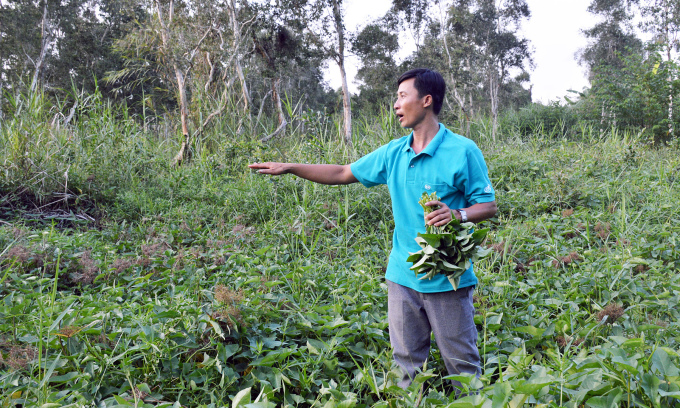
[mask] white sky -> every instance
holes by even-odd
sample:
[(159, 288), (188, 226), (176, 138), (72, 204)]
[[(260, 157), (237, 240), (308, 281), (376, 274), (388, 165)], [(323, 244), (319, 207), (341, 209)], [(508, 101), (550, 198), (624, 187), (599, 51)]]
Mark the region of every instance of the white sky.
[[(580, 91), (588, 85), (585, 69), (578, 65), (575, 54), (586, 45), (586, 40), (580, 30), (590, 28), (597, 22), (597, 18), (586, 11), (591, 0), (527, 0), (532, 14), (530, 19), (523, 24), (523, 35), (530, 40), (534, 53), (535, 68), (531, 73), (532, 94), (534, 102), (547, 103), (554, 100), (563, 100), (569, 89)], [(389, 9), (392, 0), (347, 0), (345, 8), (346, 26), (349, 30), (353, 30), (382, 15)], [(356, 58), (350, 57), (346, 64), (351, 92), (357, 92), (357, 85), (354, 81), (359, 62)], [(325, 75), (331, 86), (336, 89), (340, 87), (338, 68), (335, 64), (329, 63)], [(415, 49), (414, 42), (408, 33), (403, 33), (400, 39), (403, 45), (398, 57), (403, 58)]]

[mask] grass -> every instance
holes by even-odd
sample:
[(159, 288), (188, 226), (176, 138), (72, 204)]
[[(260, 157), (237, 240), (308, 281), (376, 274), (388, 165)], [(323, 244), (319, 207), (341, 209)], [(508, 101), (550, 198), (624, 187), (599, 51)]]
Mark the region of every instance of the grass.
[(494, 143), (484, 134), (474, 135), (487, 159), (500, 211), (488, 239), (493, 255), (475, 266), (481, 282), (474, 295), (483, 369), (482, 377), (457, 376), (472, 395), (455, 400), (436, 347), (428, 364), (410, 390), (399, 390), (389, 345), (384, 270), (393, 225), (387, 189), (359, 186), (324, 187), (292, 177), (266, 178), (248, 171), (247, 162), (269, 160), (348, 163), (402, 133), (388, 114), (356, 121), (355, 147), (338, 144), (333, 122), (326, 117), (298, 118), (298, 131), (265, 146), (245, 136), (218, 133), (234, 127), (226, 118), (205, 135), (190, 164), (176, 169), (168, 165), (177, 147), (176, 140), (113, 107), (93, 98), (81, 101), (79, 114), (67, 125), (56, 108), (39, 99), (14, 101), (17, 114), (0, 127), (1, 202), (0, 245), (0, 403), (4, 406), (98, 406), (401, 407), (637, 406), (664, 407), (680, 406), (679, 254), (680, 212), (677, 183), (680, 166), (677, 149), (649, 147), (634, 134), (583, 129), (579, 141), (534, 134), (527, 137), (505, 129), (506, 137)]

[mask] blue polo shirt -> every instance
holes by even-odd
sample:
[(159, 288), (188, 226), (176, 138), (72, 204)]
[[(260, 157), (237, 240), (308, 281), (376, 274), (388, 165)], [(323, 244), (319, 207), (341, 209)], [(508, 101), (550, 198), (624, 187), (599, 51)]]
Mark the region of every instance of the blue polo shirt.
[[(495, 194), (488, 176), (488, 170), (481, 152), (473, 141), (450, 131), (441, 124), (438, 133), (422, 152), (416, 155), (411, 147), (413, 134), (394, 140), (351, 164), (351, 172), (363, 185), (370, 187), (381, 184), (387, 184), (390, 193), (395, 224), (392, 247), (385, 278), (391, 281), (423, 293), (445, 292), (453, 290), (452, 285), (444, 275), (438, 274), (430, 280), (419, 280), (410, 268), (412, 264), (406, 261), (410, 252), (416, 252), (421, 249), (415, 240), (418, 232), (425, 232), (424, 212), (418, 202), (424, 192), (430, 193), (436, 192), (441, 201), (447, 204), (451, 209), (465, 208), (477, 203), (490, 202), (495, 200)], [(475, 286), (478, 281), (471, 266), (461, 277), (459, 287)]]

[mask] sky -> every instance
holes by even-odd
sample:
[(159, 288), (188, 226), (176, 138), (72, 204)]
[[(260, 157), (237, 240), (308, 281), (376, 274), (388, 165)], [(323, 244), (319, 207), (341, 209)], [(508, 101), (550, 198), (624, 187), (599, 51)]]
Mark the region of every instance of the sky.
[[(599, 20), (586, 11), (591, 0), (527, 0), (532, 14), (530, 19), (524, 22), (522, 28), (523, 35), (530, 40), (534, 53), (535, 68), (530, 71), (533, 101), (545, 104), (557, 100), (563, 101), (569, 89), (580, 91), (588, 85), (585, 68), (578, 65), (576, 53), (588, 43), (580, 30), (592, 27)], [(351, 30), (361, 27), (372, 20), (381, 16), (389, 9), (392, 0), (347, 0), (345, 8), (346, 27)], [(358, 58), (350, 56), (346, 64), (350, 90), (354, 94), (359, 86), (354, 80), (359, 63)], [(402, 33), (399, 40), (403, 46), (397, 57), (402, 59), (415, 49), (414, 41), (408, 33)], [(340, 88), (339, 70), (335, 64), (329, 62), (325, 76), (332, 88)]]

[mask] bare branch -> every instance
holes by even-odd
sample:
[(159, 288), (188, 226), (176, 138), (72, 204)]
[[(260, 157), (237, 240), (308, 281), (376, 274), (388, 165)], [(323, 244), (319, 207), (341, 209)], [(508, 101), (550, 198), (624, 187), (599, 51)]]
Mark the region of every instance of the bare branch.
[(222, 102), (221, 106), (210, 114), (203, 123), (199, 129), (195, 131), (192, 137), (195, 138), (202, 133), (205, 127), (209, 125), (213, 118), (222, 113), (226, 107), (227, 104), (226, 101), (227, 88), (225, 88), (223, 92), (222, 98)]
[(193, 60), (197, 52), (201, 45), (208, 35), (213, 29), (213, 23), (211, 23), (209, 27), (203, 35), (199, 41), (196, 46), (191, 52), (190, 57), (186, 60), (191, 64), (190, 67), (193, 66)]
[(288, 123), (285, 119), (283, 121), (276, 130), (272, 133), (259, 139), (260, 142), (266, 142), (277, 136), (282, 132), (284, 131)]
[(204, 88), (206, 93), (208, 93), (209, 89), (209, 87), (212, 83), (214, 79), (215, 70), (215, 66), (212, 62), (211, 60), (210, 53), (206, 51), (206, 60), (210, 68), (209, 74)]
[(69, 121), (70, 122), (73, 117), (78, 106), (78, 101), (76, 101), (70, 111), (69, 115), (66, 119), (64, 123), (64, 126), (68, 125)]
[(263, 97), (261, 100), (261, 102), (260, 106), (256, 120), (256, 123), (259, 123), (260, 118), (263, 111), (265, 100), (266, 102), (267, 97), (271, 94), (271, 90), (269, 90)]

